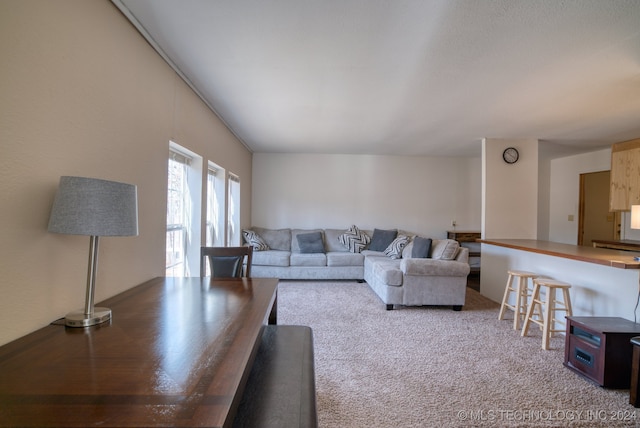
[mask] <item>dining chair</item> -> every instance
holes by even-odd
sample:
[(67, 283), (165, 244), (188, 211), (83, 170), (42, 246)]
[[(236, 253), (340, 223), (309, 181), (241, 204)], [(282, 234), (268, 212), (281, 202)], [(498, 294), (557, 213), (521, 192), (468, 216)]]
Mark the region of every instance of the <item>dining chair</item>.
[(249, 246), (244, 246), (240, 247), (201, 247), (200, 277), (206, 276), (206, 263), (208, 258), (211, 277), (222, 278), (231, 278), (250, 277), (252, 260), (253, 247)]

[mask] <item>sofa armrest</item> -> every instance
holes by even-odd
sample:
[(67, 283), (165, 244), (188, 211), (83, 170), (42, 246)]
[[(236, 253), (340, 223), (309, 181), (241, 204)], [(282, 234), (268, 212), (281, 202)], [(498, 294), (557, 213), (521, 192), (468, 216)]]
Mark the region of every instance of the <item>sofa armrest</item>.
[(426, 258), (412, 258), (410, 259), (402, 259), (401, 261), (400, 268), (404, 275), (423, 276), (449, 276), (458, 277), (462, 276), (466, 277), (470, 271), (470, 267), (468, 263), (465, 263), (454, 260), (437, 260)]
[(469, 248), (461, 246), (455, 259), (456, 261), (468, 264), (469, 260)]

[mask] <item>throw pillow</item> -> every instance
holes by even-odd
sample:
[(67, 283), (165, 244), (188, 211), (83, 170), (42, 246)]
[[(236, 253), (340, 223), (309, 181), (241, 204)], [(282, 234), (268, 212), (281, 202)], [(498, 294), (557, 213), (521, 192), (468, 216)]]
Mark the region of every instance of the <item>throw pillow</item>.
[(392, 259), (397, 259), (401, 258), (404, 247), (409, 243), (410, 239), (407, 235), (401, 235), (394, 239), (391, 243), (384, 251), (385, 255), (386, 255)]
[(412, 258), (426, 258), (430, 257), (430, 253), (432, 244), (432, 238), (425, 238), (416, 236), (413, 241), (413, 247), (411, 255)]
[(356, 225), (352, 225), (349, 229), (339, 236), (339, 241), (348, 248), (350, 252), (356, 253), (360, 253), (366, 246), (371, 240), (369, 236), (364, 232), (359, 229)]
[(433, 244), (432, 253), (431, 257), (434, 259), (449, 260), (454, 260), (458, 253), (460, 247), (458, 241), (450, 239), (442, 239), (438, 240), (435, 240)]
[(251, 246), (252, 246), (255, 251), (260, 251), (269, 250), (269, 246), (265, 242), (257, 233), (252, 230), (243, 230), (243, 236), (246, 242)]
[(368, 249), (372, 251), (377, 251), (382, 252), (396, 239), (397, 235), (397, 229), (390, 230), (386, 230), (374, 229), (373, 235)]
[(324, 253), (324, 246), (321, 232), (312, 232), (310, 233), (298, 234), (296, 236), (301, 253)]

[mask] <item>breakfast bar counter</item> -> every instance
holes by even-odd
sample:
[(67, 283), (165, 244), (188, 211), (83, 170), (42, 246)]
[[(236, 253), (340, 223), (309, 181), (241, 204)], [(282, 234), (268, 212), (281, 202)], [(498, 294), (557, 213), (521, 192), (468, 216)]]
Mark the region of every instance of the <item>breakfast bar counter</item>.
[(594, 316), (621, 317), (632, 321), (636, 318), (635, 305), (638, 298), (640, 273), (640, 262), (633, 259), (635, 255), (640, 257), (640, 253), (603, 248), (598, 248), (531, 239), (481, 239), (482, 252), (481, 267), (480, 293), (492, 300), (499, 303), (502, 299), (509, 270), (521, 270), (533, 272), (541, 276), (566, 282), (572, 285), (570, 291), (574, 316)]
[(487, 244), (559, 257), (623, 269), (640, 269), (640, 261), (635, 261), (633, 256), (640, 256), (640, 248), (637, 254), (629, 251), (615, 250), (605, 248), (581, 246), (540, 240), (524, 239), (505, 239), (487, 240), (483, 239), (478, 241)]

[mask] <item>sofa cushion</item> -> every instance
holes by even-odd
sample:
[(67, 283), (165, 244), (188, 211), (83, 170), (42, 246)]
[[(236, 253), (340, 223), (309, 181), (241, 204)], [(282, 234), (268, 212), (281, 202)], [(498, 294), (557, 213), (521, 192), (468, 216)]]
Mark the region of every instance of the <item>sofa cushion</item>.
[(368, 249), (372, 251), (384, 251), (394, 240), (397, 236), (397, 229), (389, 230), (374, 229), (373, 235), (370, 243)]
[(362, 266), (364, 262), (364, 255), (357, 253), (353, 253), (346, 251), (339, 251), (337, 252), (329, 252), (326, 254), (327, 258), (327, 266)]
[(349, 249), (352, 253), (359, 253), (370, 243), (371, 239), (365, 232), (360, 230), (356, 225), (352, 225), (351, 227), (342, 234), (339, 237), (340, 242)]
[(253, 227), (252, 230), (256, 232), (265, 242), (271, 250), (291, 251), (291, 229), (270, 229), (259, 227)]
[(459, 277), (466, 277), (469, 273), (470, 268), (467, 263), (452, 261), (416, 258), (414, 259), (401, 259), (400, 270), (406, 275), (423, 276)]
[(326, 253), (331, 252), (348, 252), (349, 250), (347, 246), (343, 244), (340, 240), (340, 236), (344, 234), (344, 229), (325, 229), (324, 232), (325, 243), (325, 247)]
[(271, 249), (266, 243), (255, 231), (251, 230), (243, 230), (243, 236), (246, 243), (253, 247), (254, 251), (262, 251)]
[(292, 251), (290, 259), (290, 266), (310, 266), (314, 267), (325, 266), (327, 265), (327, 256), (323, 253), (293, 253)]
[(286, 267), (290, 265), (290, 251), (272, 250), (253, 252), (252, 265), (279, 266)]
[(456, 257), (460, 246), (459, 245), (458, 241), (450, 239), (443, 239), (441, 240), (433, 240), (432, 247), (431, 258), (438, 260), (454, 260)]
[(431, 250), (432, 244), (432, 238), (424, 238), (417, 235), (413, 240), (413, 245), (411, 255), (412, 258), (426, 258), (430, 257)]
[(389, 286), (402, 286), (403, 280), (403, 273), (400, 269), (400, 260), (391, 260), (385, 257), (376, 260), (373, 264), (373, 273), (377, 280), (383, 284)]
[(296, 239), (301, 253), (324, 253), (324, 245), (321, 232), (312, 232), (308, 233), (301, 233), (296, 235)]
[(402, 252), (406, 245), (409, 243), (410, 239), (407, 235), (401, 235), (394, 239), (384, 251), (385, 255), (386, 255), (392, 259), (398, 259), (402, 257)]

